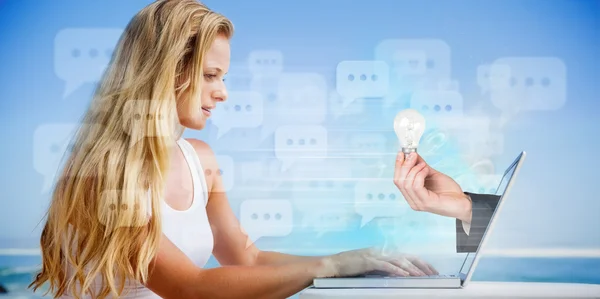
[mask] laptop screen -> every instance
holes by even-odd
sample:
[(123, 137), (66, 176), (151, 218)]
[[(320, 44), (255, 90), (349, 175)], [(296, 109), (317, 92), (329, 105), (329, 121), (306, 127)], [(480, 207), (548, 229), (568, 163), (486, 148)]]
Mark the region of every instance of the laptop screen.
[[(522, 154), (520, 154), (505, 172), (501, 180), (497, 189), (496, 190), (495, 195), (500, 196), (501, 201), (511, 180), (512, 179), (518, 164), (518, 163), (522, 157)], [(471, 252), (467, 254), (459, 273), (466, 275), (470, 269), (476, 256), (477, 252)], [(495, 210), (492, 217), (496, 217)]]

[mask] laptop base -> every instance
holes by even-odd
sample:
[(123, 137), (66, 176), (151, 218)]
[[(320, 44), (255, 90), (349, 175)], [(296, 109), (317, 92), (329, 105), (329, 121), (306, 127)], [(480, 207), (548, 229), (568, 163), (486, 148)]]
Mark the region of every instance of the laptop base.
[(412, 277), (370, 277), (365, 277), (320, 278), (314, 279), (313, 284), (314, 288), (334, 288), (338, 289), (345, 288), (461, 288), (462, 286), (461, 279), (457, 276), (453, 276), (434, 278), (426, 276), (420, 277), (416, 276)]

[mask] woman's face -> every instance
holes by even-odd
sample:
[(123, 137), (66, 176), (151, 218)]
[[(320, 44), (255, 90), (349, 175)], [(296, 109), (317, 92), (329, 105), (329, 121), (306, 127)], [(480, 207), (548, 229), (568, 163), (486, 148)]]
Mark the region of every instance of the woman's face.
[[(191, 129), (200, 130), (204, 128), (208, 119), (211, 115), (211, 110), (215, 108), (217, 102), (221, 102), (227, 100), (227, 93), (224, 81), (224, 76), (228, 71), (230, 63), (230, 45), (229, 41), (225, 36), (219, 35), (215, 40), (205, 55), (203, 65), (203, 74), (201, 92), (201, 107), (195, 108), (191, 99), (178, 99), (179, 103), (177, 106), (177, 110), (180, 124), (185, 127)], [(181, 97), (189, 96), (186, 92)]]

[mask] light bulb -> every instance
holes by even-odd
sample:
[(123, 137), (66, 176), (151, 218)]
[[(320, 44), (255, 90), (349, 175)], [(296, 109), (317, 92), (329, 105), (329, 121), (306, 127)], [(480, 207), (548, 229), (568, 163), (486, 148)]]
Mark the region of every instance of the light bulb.
[(414, 109), (406, 109), (399, 112), (394, 119), (394, 130), (397, 136), (403, 152), (407, 155), (412, 152), (416, 152), (421, 138), (425, 130), (426, 123), (424, 117), (419, 112)]

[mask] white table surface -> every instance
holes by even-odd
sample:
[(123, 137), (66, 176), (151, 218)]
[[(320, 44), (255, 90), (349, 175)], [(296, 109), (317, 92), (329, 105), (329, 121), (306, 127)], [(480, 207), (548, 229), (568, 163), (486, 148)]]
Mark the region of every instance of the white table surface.
[(588, 284), (556, 283), (506, 282), (472, 282), (463, 289), (320, 289), (308, 288), (302, 291), (299, 295), (299, 299), (351, 298), (351, 299), (378, 298), (464, 298), (536, 298), (600, 298), (600, 285)]

